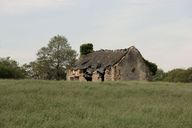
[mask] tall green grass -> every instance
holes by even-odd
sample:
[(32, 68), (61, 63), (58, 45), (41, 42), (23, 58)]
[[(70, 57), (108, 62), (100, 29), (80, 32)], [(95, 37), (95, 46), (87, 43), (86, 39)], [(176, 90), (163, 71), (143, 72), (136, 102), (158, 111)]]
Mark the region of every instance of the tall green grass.
[(48, 81), (22, 80), (14, 81), (16, 80), (0, 80), (0, 128), (192, 128), (192, 84), (149, 82), (139, 82), (135, 81), (131, 82), (106, 82), (102, 83), (80, 82)]

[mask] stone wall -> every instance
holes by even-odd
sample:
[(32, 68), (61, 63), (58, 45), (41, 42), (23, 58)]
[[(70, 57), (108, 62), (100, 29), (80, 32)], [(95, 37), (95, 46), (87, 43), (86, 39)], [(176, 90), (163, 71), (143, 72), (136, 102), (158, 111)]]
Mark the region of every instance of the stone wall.
[(85, 80), (84, 75), (82, 71), (80, 70), (68, 70), (67, 73), (67, 80), (71, 81), (72, 80), (86, 81), (86, 78)]
[(112, 75), (111, 68), (108, 68), (105, 70), (104, 81), (111, 81), (112, 79)]
[[(116, 67), (116, 71), (120, 70), (120, 80), (148, 80), (148, 76), (149, 70), (144, 61), (141, 55), (138, 51), (131, 50), (117, 65)], [(118, 74), (117, 72), (116, 74)]]
[(111, 69), (111, 77), (112, 75), (111, 79), (112, 81), (116, 81), (121, 79), (121, 71), (117, 63), (116, 65), (114, 65)]
[(101, 81), (101, 78), (99, 73), (96, 72), (98, 71), (94, 71), (92, 75), (92, 79), (93, 83), (95, 81)]
[(72, 70), (70, 69), (68, 70), (67, 71), (66, 79), (69, 81), (71, 80), (72, 74)]
[[(102, 81), (102, 80), (106, 81), (110, 81), (127, 80), (150, 80), (151, 75), (149, 69), (146, 65), (144, 61), (142, 56), (138, 50), (133, 47), (131, 47), (127, 53), (121, 58), (119, 58), (118, 62), (112, 66), (106, 68), (106, 67), (104, 76), (96, 71), (93, 72), (92, 75), (92, 81)], [(69, 80), (73, 80), (86, 81), (85, 77), (84, 79), (84, 75), (85, 75), (83, 70), (69, 70), (67, 73), (67, 79)], [(93, 69), (95, 70), (97, 69)]]

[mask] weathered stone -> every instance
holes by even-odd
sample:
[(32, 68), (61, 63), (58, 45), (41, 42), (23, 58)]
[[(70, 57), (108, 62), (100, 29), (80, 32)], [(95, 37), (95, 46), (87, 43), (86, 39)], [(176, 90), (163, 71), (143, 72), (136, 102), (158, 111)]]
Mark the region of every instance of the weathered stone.
[(101, 81), (101, 78), (100, 74), (96, 71), (94, 71), (92, 77), (92, 81)]
[(151, 78), (151, 74), (148, 67), (146, 65), (142, 56), (138, 50), (134, 47), (133, 46), (127, 49), (126, 49), (111, 51), (113, 50), (102, 50), (91, 53), (83, 57), (77, 64), (77, 66), (67, 72), (67, 79), (70, 80), (78, 80), (83, 81), (87, 80), (98, 81), (107, 81), (128, 80), (148, 80)]
[(104, 81), (111, 81), (112, 79), (112, 75), (111, 68), (112, 67), (108, 68), (105, 70)]

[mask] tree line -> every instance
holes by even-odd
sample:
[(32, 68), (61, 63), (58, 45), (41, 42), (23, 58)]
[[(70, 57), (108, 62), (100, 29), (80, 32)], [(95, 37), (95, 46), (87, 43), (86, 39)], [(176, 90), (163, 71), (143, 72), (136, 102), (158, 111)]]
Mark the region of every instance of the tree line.
[[(77, 53), (70, 45), (68, 41), (64, 36), (58, 35), (50, 39), (49, 43), (44, 47), (40, 48), (37, 53), (37, 58), (36, 60), (24, 65), (20, 66), (19, 66), (18, 62), (14, 60), (9, 57), (5, 58), (0, 58), (0, 78), (7, 79), (34, 79), (55, 80), (66, 80), (66, 73), (67, 69), (72, 67), (76, 64), (78, 54)], [(192, 67), (187, 69), (174, 69), (168, 72), (164, 72), (162, 69), (158, 69), (156, 64), (144, 59), (144, 60), (146, 64), (149, 68), (151, 72), (153, 77), (152, 81), (158, 81), (179, 82), (192, 82)], [(82, 57), (87, 54), (93, 52), (93, 44), (89, 43), (87, 44), (82, 44), (80, 47), (80, 57)]]

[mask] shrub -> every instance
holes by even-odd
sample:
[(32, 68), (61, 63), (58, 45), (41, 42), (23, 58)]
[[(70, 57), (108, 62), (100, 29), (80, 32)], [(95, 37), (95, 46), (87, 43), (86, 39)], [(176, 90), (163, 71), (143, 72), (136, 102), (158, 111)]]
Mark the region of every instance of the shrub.
[(159, 81), (163, 80), (163, 79), (165, 76), (165, 74), (163, 70), (161, 69), (157, 69), (157, 70), (154, 76), (153, 77), (153, 81)]
[(7, 79), (11, 79), (9, 78), (16, 79), (23, 78), (25, 77), (25, 73), (24, 70), (23, 70), (19, 67), (17, 62), (15, 60), (11, 60), (8, 56), (7, 58), (0, 58), (0, 78)]
[(163, 78), (164, 81), (173, 82), (192, 82), (192, 68), (187, 68), (189, 69), (184, 70), (186, 69), (174, 69), (166, 73), (164, 79)]
[(92, 52), (93, 52), (93, 44), (89, 43), (85, 44), (82, 44), (80, 47), (80, 53), (81, 57), (82, 55), (86, 55)]
[(153, 76), (156, 74), (157, 69), (157, 65), (154, 63), (147, 61), (149, 60), (144, 59), (145, 63), (148, 67)]

